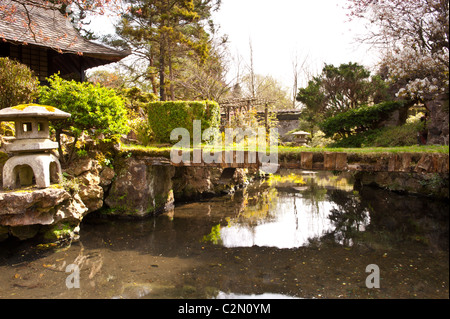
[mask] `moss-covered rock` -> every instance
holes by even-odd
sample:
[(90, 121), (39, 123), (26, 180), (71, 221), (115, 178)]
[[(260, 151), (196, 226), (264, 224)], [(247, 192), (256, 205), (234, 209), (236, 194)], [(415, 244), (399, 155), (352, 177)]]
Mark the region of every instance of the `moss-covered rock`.
[(61, 228), (61, 225), (72, 225), (72, 229), (76, 228), (81, 222), (88, 210), (77, 194), (72, 195), (65, 190), (60, 188), (48, 188), (46, 189), (29, 189), (5, 192), (0, 192), (0, 239), (5, 239), (11, 235), (23, 240), (32, 238), (41, 233), (46, 233), (50, 229), (58, 230), (53, 237), (46, 237), (45, 240), (60, 240), (60, 237), (68, 237), (72, 238), (72, 234), (62, 231), (66, 228)]
[(58, 242), (70, 240), (76, 237), (79, 231), (79, 226), (77, 223), (69, 222), (61, 222), (50, 227), (44, 232), (43, 237), (47, 242)]
[(112, 184), (109, 193), (105, 200), (107, 207), (104, 211), (108, 214), (122, 216), (130, 216), (143, 217), (160, 213), (168, 209), (173, 206), (174, 198), (172, 188), (172, 180), (175, 170), (173, 166), (151, 165), (151, 159), (146, 157), (133, 158), (124, 159), (124, 162), (116, 166), (120, 168)]

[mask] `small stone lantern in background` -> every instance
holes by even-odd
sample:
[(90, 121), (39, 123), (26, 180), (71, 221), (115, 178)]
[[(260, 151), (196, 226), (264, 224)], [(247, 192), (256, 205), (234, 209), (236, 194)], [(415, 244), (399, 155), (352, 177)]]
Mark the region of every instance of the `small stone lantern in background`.
[(62, 175), (61, 166), (57, 157), (49, 151), (58, 148), (58, 143), (54, 142), (49, 139), (49, 121), (54, 120), (66, 119), (72, 115), (57, 109), (51, 106), (46, 106), (34, 104), (26, 104), (0, 110), (0, 121), (15, 121), (15, 136), (11, 143), (5, 145), (6, 151), (15, 154), (7, 160), (3, 168), (3, 189), (14, 189), (23, 186), (28, 186), (33, 185), (33, 175), (37, 188), (44, 188), (48, 187), (53, 183), (60, 183), (62, 180)]
[(310, 133), (302, 131), (298, 131), (298, 132), (291, 133), (294, 135), (294, 142), (299, 146), (308, 146), (307, 143), (307, 137), (308, 135), (309, 137)]

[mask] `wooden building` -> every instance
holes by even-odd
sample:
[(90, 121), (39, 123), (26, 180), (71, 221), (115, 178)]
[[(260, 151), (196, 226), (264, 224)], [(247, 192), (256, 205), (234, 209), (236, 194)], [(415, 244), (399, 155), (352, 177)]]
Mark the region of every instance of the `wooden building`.
[(119, 61), (129, 55), (131, 51), (120, 51), (84, 39), (66, 17), (57, 10), (48, 9), (32, 6), (26, 6), (16, 5), (14, 15), (6, 17), (6, 13), (0, 11), (0, 57), (9, 57), (29, 66), (35, 73), (41, 82), (45, 82), (45, 78), (59, 71), (62, 77), (83, 81), (85, 77), (85, 70), (110, 63)]

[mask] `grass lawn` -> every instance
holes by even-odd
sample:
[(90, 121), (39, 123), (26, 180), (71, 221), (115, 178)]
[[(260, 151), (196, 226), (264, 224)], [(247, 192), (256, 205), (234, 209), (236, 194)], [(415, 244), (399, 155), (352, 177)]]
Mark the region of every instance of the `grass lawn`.
[(374, 147), (352, 148), (319, 148), (297, 147), (289, 147), (279, 146), (279, 153), (295, 153), (308, 151), (311, 152), (334, 152), (357, 153), (438, 153), (449, 154), (449, 146), (431, 145), (427, 145), (423, 146), (413, 146), (391, 147)]
[[(356, 148), (320, 148), (279, 146), (278, 151), (281, 156), (286, 155), (294, 155), (303, 152), (340, 152), (360, 154), (389, 153), (436, 153), (449, 154), (449, 146), (425, 145), (427, 146), (415, 146), (393, 147), (378, 147)], [(150, 156), (170, 157), (170, 152), (173, 147), (166, 144), (164, 145), (153, 145), (149, 146), (133, 145), (122, 145), (122, 150), (131, 152), (137, 155), (140, 154)], [(238, 147), (234, 149), (242, 150), (243, 149)]]

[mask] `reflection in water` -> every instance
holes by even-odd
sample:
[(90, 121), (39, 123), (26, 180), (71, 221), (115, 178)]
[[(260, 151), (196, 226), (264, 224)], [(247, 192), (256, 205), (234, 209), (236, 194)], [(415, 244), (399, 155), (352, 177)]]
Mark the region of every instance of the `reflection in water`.
[(349, 191), (348, 181), (329, 174), (326, 178), (312, 177), (310, 172), (306, 177), (292, 174), (283, 176), (275, 176), (268, 180), (267, 185), (274, 188), (260, 192), (257, 202), (252, 204), (247, 198), (242, 201), (243, 205), (238, 217), (228, 221), (228, 227), (215, 227), (211, 233), (214, 243), (220, 242), (226, 247), (256, 247), (296, 248), (308, 245), (311, 240), (321, 237), (329, 233), (334, 233), (337, 243), (351, 246), (353, 233), (364, 231), (366, 226), (371, 222), (367, 209), (362, 205), (357, 192)]
[(335, 227), (334, 235), (336, 242), (337, 242), (346, 246), (353, 246), (353, 237), (357, 236), (361, 232), (365, 231), (370, 222), (370, 216), (368, 211), (361, 202), (361, 198), (357, 192), (355, 192), (350, 196), (340, 191), (331, 193), (330, 198), (336, 205), (330, 212), (329, 218), (333, 223)]
[[(92, 214), (87, 216), (81, 225), (80, 240), (61, 250), (37, 250), (31, 242), (0, 242), (0, 298), (209, 298), (390, 298), (448, 298), (449, 267), (448, 260), (448, 203), (426, 198), (407, 196), (366, 188), (354, 193), (351, 179), (329, 173), (313, 173), (292, 175), (290, 171), (228, 196), (214, 198), (199, 202), (177, 205), (173, 211), (154, 218), (139, 220), (106, 219)], [(367, 289), (364, 283), (367, 276), (365, 270), (368, 264), (377, 264), (382, 272), (382, 289)], [(73, 263), (80, 268), (80, 289), (67, 289), (65, 268)]]
[(297, 196), (280, 198), (277, 203), (269, 208), (268, 215), (272, 216), (269, 220), (263, 219), (256, 225), (249, 225), (240, 219), (237, 223), (232, 223), (227, 227), (223, 227), (220, 232), (222, 243), (225, 247), (253, 247), (251, 246), (286, 248), (294, 248), (303, 246), (307, 244), (309, 239), (319, 237), (335, 229), (332, 222), (328, 217), (333, 206), (330, 202), (323, 202), (319, 203), (320, 208), (318, 212), (310, 211), (308, 201)]

